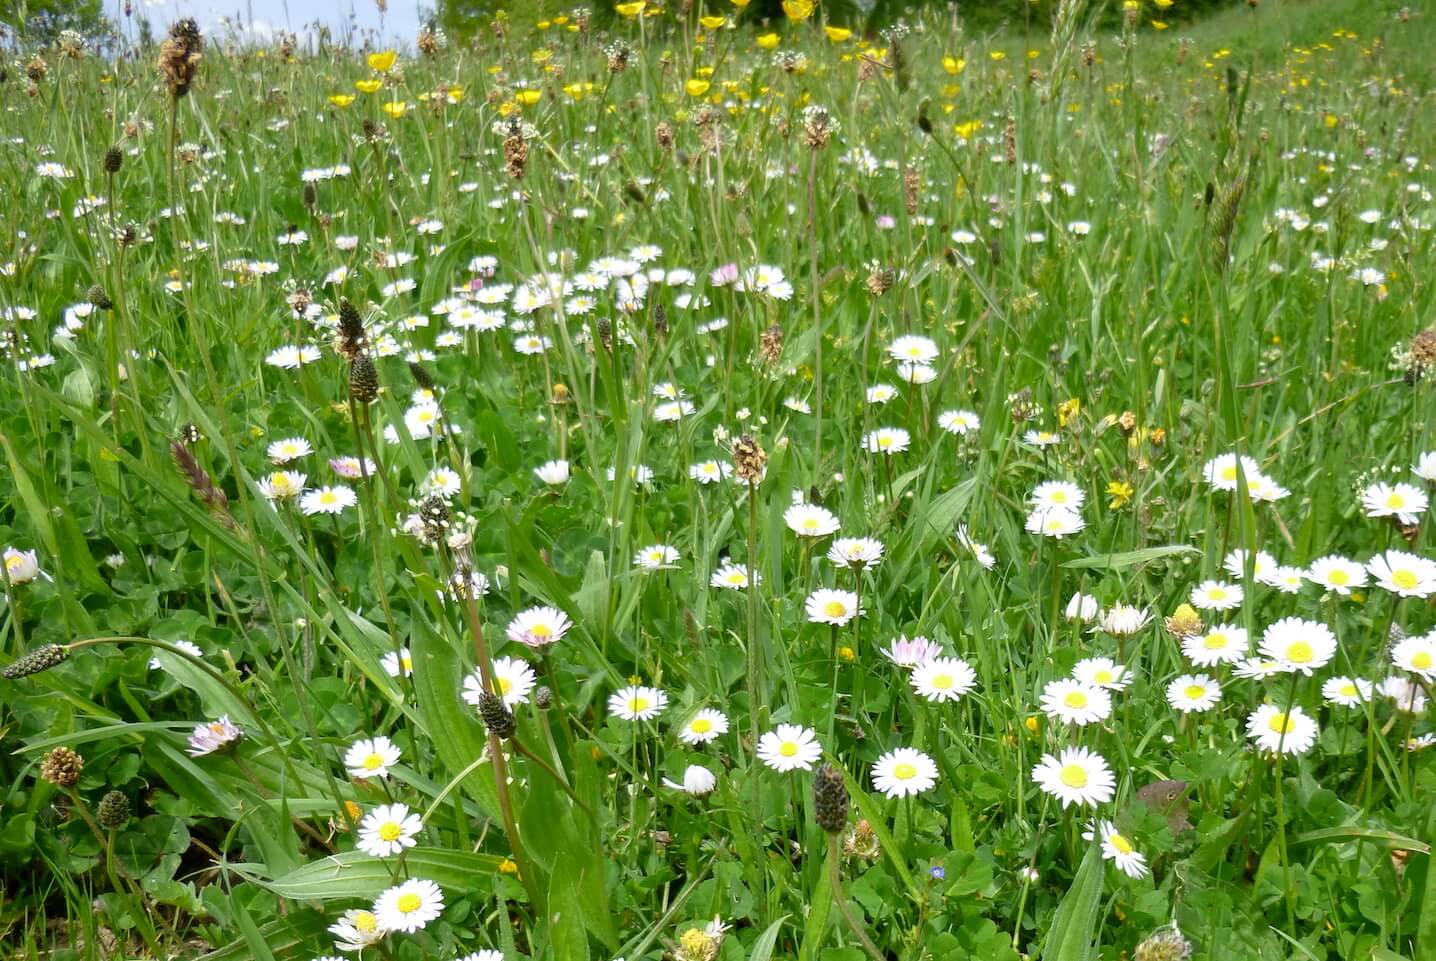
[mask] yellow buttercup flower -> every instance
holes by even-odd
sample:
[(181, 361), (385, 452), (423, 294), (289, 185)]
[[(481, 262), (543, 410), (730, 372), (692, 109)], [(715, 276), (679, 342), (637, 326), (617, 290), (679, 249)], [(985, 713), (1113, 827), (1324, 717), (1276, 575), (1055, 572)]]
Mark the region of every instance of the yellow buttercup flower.
[(352, 94), (333, 94), (328, 97), (329, 102), (335, 106), (343, 108), (352, 104), (355, 98)]
[(950, 75), (956, 75), (960, 73), (965, 69), (966, 63), (965, 59), (948, 56), (945, 56), (942, 60), (943, 69)]
[(616, 5), (615, 9), (617, 13), (627, 18), (631, 18), (635, 17), (641, 13), (646, 5), (644, 0), (634, 0), (634, 2), (623, 3)]
[(700, 17), (699, 23), (706, 29), (713, 30), (722, 27), (726, 22), (726, 16), (710, 16)]
[(1152, 20), (1151, 23), (1152, 27), (1157, 30), (1164, 30), (1168, 28), (1168, 24), (1162, 21)]
[(991, 51), (989, 55), (991, 60), (995, 62), (1004, 60), (1007, 54), (1003, 51)]
[(515, 100), (526, 106), (532, 106), (538, 103), (541, 97), (541, 92), (533, 89), (519, 90), (515, 94)]
[(375, 93), (382, 88), (382, 81), (375, 79), (360, 80), (355, 82), (356, 89), (367, 94), (371, 94)]
[(824, 30), (827, 36), (832, 42), (839, 43), (846, 41), (852, 36), (852, 30), (844, 27), (825, 26)]
[(1121, 481), (1114, 480), (1107, 484), (1106, 493), (1111, 497), (1109, 508), (1115, 510), (1124, 506), (1130, 499), (1134, 493), (1134, 489), (1131, 485)]
[(982, 128), (983, 124), (981, 120), (971, 120), (954, 126), (954, 131), (957, 136), (963, 139), (970, 139), (972, 135)]
[(1157, 8), (1163, 10), (1169, 9), (1173, 4), (1175, 0), (1154, 0), (1154, 3)]
[(699, 97), (706, 93), (710, 87), (710, 82), (702, 79), (695, 78), (685, 81), (685, 90), (690, 96)]
[(408, 109), (408, 102), (398, 101), (384, 103), (383, 109), (386, 114), (393, 119), (397, 119), (405, 115)]
[(394, 66), (397, 60), (397, 53), (391, 50), (368, 54), (366, 60), (371, 69), (381, 73), (386, 73)]
[(782, 7), (785, 15), (790, 21), (799, 22), (807, 20), (812, 14), (815, 8), (814, 0), (783, 0)]
[(768, 33), (759, 36), (756, 41), (757, 45), (764, 50), (770, 50), (775, 49), (781, 41), (777, 33)]

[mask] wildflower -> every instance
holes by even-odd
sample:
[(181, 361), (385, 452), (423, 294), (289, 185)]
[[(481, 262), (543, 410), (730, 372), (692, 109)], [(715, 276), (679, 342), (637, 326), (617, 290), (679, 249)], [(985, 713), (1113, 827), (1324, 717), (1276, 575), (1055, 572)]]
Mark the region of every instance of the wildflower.
[(836, 515), (822, 507), (815, 505), (802, 503), (790, 506), (784, 513), (784, 520), (789, 529), (800, 536), (807, 537), (822, 537), (836, 532), (840, 528)]
[(525, 645), (532, 648), (542, 648), (560, 641), (573, 624), (563, 611), (553, 607), (540, 606), (526, 609), (515, 616), (507, 627), (506, 634), (508, 639)]
[(925, 637), (917, 636), (910, 639), (899, 634), (882, 653), (897, 666), (911, 668), (940, 656), (941, 647)]
[[(723, 564), (711, 575), (710, 584), (714, 588), (737, 590), (747, 589), (750, 585), (750, 575), (746, 565), (729, 562)], [(751, 578), (753, 583), (761, 583), (761, 575), (754, 573)]]
[(813, 765), (822, 755), (822, 747), (812, 729), (793, 724), (779, 724), (776, 730), (764, 733), (759, 740), (757, 747), (757, 756), (765, 765), (781, 773), (796, 770), (811, 770)]
[(294, 471), (274, 471), (259, 480), (257, 486), (261, 496), (272, 503), (298, 496), (303, 490), (307, 479), (305, 474)]
[(810, 594), (806, 602), (805, 607), (809, 622), (842, 626), (863, 613), (857, 594), (849, 591), (829, 589), (818, 589)]
[(1073, 804), (1090, 805), (1110, 802), (1115, 788), (1115, 779), (1105, 759), (1086, 748), (1076, 747), (1062, 750), (1059, 755), (1045, 754), (1040, 763), (1033, 768), (1032, 777), (1043, 791), (1059, 800), (1064, 808)]
[(29, 583), (41, 574), (35, 550), (23, 551), (8, 546), (3, 553), (4, 565), (11, 585)]
[(1133, 495), (1135, 491), (1132, 485), (1118, 480), (1113, 480), (1106, 485), (1106, 493), (1110, 498), (1108, 506), (1112, 510), (1118, 510), (1125, 506)]
[(1272, 704), (1264, 704), (1249, 715), (1247, 722), (1247, 732), (1260, 750), (1290, 754), (1303, 754), (1314, 744), (1318, 731), (1317, 723), (1306, 714), (1301, 707), (1294, 705), (1284, 711)]
[(868, 569), (876, 567), (882, 559), (884, 549), (881, 542), (871, 538), (840, 538), (834, 541), (827, 554), (827, 558), (836, 565), (857, 569)]
[(1110, 716), (1112, 706), (1110, 694), (1104, 688), (1074, 680), (1058, 680), (1047, 683), (1041, 697), (1041, 707), (1048, 717), (1070, 724), (1083, 725), (1099, 722)]
[(1372, 697), (1374, 685), (1365, 679), (1342, 676), (1336, 676), (1326, 680), (1321, 687), (1322, 699), (1329, 704), (1345, 707), (1359, 707)]
[(553, 460), (545, 463), (534, 470), (535, 476), (544, 483), (551, 486), (561, 486), (569, 480), (570, 474), (569, 462), (565, 460)]
[(1059, 507), (1051, 508), (1036, 508), (1028, 516), (1025, 523), (1027, 532), (1060, 539), (1067, 535), (1081, 531), (1086, 524), (1080, 514), (1072, 510)]
[[(528, 663), (519, 658), (504, 657), (493, 660), (491, 672), (494, 690), (509, 709), (528, 702), (530, 694), (538, 683), (536, 673)], [(483, 684), (481, 672), (476, 669), (464, 679), (462, 696), (465, 701), (477, 708), (485, 688)]]
[(970, 537), (965, 525), (959, 525), (956, 532), (956, 537), (960, 544), (972, 553), (983, 568), (989, 570), (995, 566), (995, 558), (990, 552), (987, 545), (977, 542)]
[(422, 828), (422, 820), (418, 814), (411, 814), (407, 805), (396, 803), (377, 807), (363, 818), (359, 825), (359, 836), (357, 846), (361, 851), (374, 857), (383, 857), (399, 854), (405, 849), (417, 845), (415, 837)]
[(1190, 597), (1192, 605), (1202, 610), (1229, 610), (1239, 606), (1243, 598), (1243, 590), (1239, 585), (1212, 580), (1205, 580), (1192, 589)]
[(1404, 638), (1391, 649), (1391, 660), (1395, 667), (1416, 674), (1427, 682), (1436, 681), (1436, 630), (1424, 636)]
[(307, 492), (300, 499), (300, 509), (306, 515), (313, 515), (319, 513), (338, 515), (348, 508), (357, 504), (357, 497), (351, 488), (340, 486), (327, 486)]
[(1289, 673), (1289, 666), (1283, 661), (1267, 658), (1248, 658), (1237, 662), (1232, 673), (1237, 677), (1247, 679), (1264, 679), (1283, 673)]
[(1038, 485), (1029, 495), (1029, 503), (1037, 510), (1063, 510), (1078, 511), (1085, 502), (1085, 492), (1075, 484), (1062, 481), (1049, 481)]
[(945, 411), (939, 415), (938, 422), (941, 429), (960, 436), (975, 432), (980, 428), (980, 420), (974, 412), (963, 410)]
[(413, 669), (412, 656), (408, 648), (402, 648), (397, 652), (393, 651), (386, 653), (381, 662), (384, 669), (390, 677), (408, 676), (412, 675)]
[(1426, 493), (1416, 486), (1403, 483), (1390, 484), (1379, 482), (1369, 486), (1362, 492), (1361, 499), (1366, 516), (1374, 518), (1393, 516), (1401, 523), (1409, 525), (1417, 523), (1419, 516), (1429, 507)]
[[(1131, 961), (1186, 961), (1192, 955), (1192, 946), (1183, 936), (1174, 923), (1170, 928), (1158, 930), (1141, 942), (1134, 951)], [(1172, 4), (1173, 0), (1155, 0), (1159, 7)]]
[(927, 700), (941, 703), (958, 700), (976, 687), (976, 673), (966, 661), (959, 658), (935, 657), (917, 665), (909, 676), (909, 682), (916, 694)]
[(83, 772), (84, 762), (80, 755), (68, 747), (62, 746), (51, 749), (43, 758), (39, 768), (39, 775), (42, 780), (61, 788), (70, 788), (77, 784)]
[(1168, 685), (1166, 695), (1169, 704), (1175, 709), (1183, 713), (1202, 712), (1209, 710), (1221, 700), (1221, 688), (1210, 676), (1203, 674), (1179, 676)]
[(1218, 491), (1237, 491), (1239, 472), (1246, 480), (1250, 488), (1251, 479), (1260, 473), (1259, 465), (1249, 457), (1230, 453), (1221, 455), (1207, 463), (1202, 470), (1206, 482)]
[(1165, 618), (1164, 624), (1169, 633), (1178, 638), (1185, 638), (1192, 637), (1202, 634), (1206, 628), (1205, 623), (1194, 608), (1189, 604), (1184, 603), (1178, 607), (1172, 616)]
[(1072, 621), (1086, 622), (1092, 620), (1097, 614), (1099, 609), (1098, 600), (1094, 597), (1077, 592), (1071, 596), (1064, 609), (1064, 615), (1067, 620)]
[(1436, 483), (1436, 450), (1421, 453), (1416, 463), (1411, 469), (1416, 476), (1430, 483)]
[(1286, 617), (1265, 628), (1259, 650), (1262, 655), (1281, 662), (1286, 670), (1299, 672), (1309, 676), (1312, 672), (1328, 663), (1335, 654), (1337, 644), (1335, 636), (1327, 626), (1318, 622), (1295, 617)]
[(313, 450), (309, 442), (300, 436), (276, 441), (267, 446), (267, 455), (274, 464), (283, 464), (311, 454)]
[(421, 929), (441, 914), (444, 904), (443, 892), (433, 881), (422, 879), (410, 879), (381, 893), (372, 909), (383, 931), (410, 933)]
[(1223, 624), (1212, 627), (1206, 634), (1189, 636), (1182, 639), (1182, 653), (1198, 667), (1209, 667), (1220, 664), (1233, 664), (1245, 658), (1249, 652), (1247, 630), (1232, 625)]
[(231, 722), (227, 716), (221, 716), (218, 720), (197, 725), (188, 739), (187, 753), (195, 757), (206, 755), (226, 748), (236, 742), (243, 734), (242, 730)]
[(929, 338), (917, 335), (905, 335), (895, 339), (888, 347), (888, 353), (896, 361), (903, 362), (928, 364), (937, 359), (939, 352), (936, 343)]
[(636, 721), (644, 721), (653, 719), (666, 708), (668, 701), (666, 693), (659, 689), (645, 686), (630, 686), (621, 689), (610, 696), (608, 702), (609, 711), (625, 720)]
[(872, 766), (871, 773), (874, 788), (889, 798), (900, 798), (924, 793), (935, 785), (937, 780), (937, 765), (929, 756), (912, 748), (899, 748), (881, 755)]
[(1307, 579), (1327, 590), (1343, 596), (1349, 595), (1353, 589), (1364, 586), (1367, 582), (1367, 573), (1364, 567), (1357, 562), (1335, 555), (1328, 555), (1312, 562), (1305, 575)]
[(874, 453), (893, 454), (902, 452), (908, 449), (910, 442), (909, 432), (900, 428), (880, 428), (867, 434), (864, 439), (864, 447), (870, 452)]
[(1093, 657), (1078, 661), (1074, 666), (1072, 676), (1083, 683), (1096, 686), (1111, 691), (1122, 691), (1131, 683), (1132, 675), (1126, 667), (1106, 657)]
[[(1274, 573), (1277, 565), (1275, 559), (1268, 553), (1264, 551), (1258, 551), (1252, 558), (1252, 577), (1259, 582), (1263, 582)], [(1241, 579), (1245, 577), (1248, 558), (1248, 553), (1240, 548), (1230, 552), (1224, 560), (1223, 567), (1233, 578)]]
[(714, 483), (731, 477), (733, 470), (732, 465), (714, 460), (708, 460), (690, 466), (688, 474), (691, 479), (705, 485)]
[(1134, 635), (1140, 631), (1150, 622), (1151, 613), (1128, 605), (1118, 604), (1103, 612), (1095, 629), (1116, 637), (1126, 637)]
[(344, 764), (349, 774), (355, 778), (380, 778), (387, 777), (390, 768), (400, 760), (400, 750), (386, 736), (359, 739), (349, 748), (344, 757)]
[(338, 950), (346, 952), (358, 952), (380, 940), (384, 934), (377, 917), (372, 911), (365, 909), (349, 909), (344, 912), (339, 921), (327, 928), (328, 932), (334, 936)]
[(675, 783), (665, 778), (663, 782), (666, 786), (679, 790), (691, 795), (699, 796), (709, 794), (716, 788), (717, 778), (709, 768), (701, 765), (689, 765), (684, 772), (682, 784)]
[(675, 548), (659, 544), (640, 549), (635, 555), (633, 563), (637, 567), (647, 570), (653, 570), (674, 565), (680, 560), (680, 554)]
[(1379, 586), (1400, 596), (1411, 596), (1425, 598), (1436, 592), (1436, 563), (1416, 555), (1397, 550), (1388, 550), (1384, 554), (1373, 556), (1365, 566)]
[(1141, 879), (1147, 875), (1148, 869), (1144, 855), (1137, 851), (1130, 841), (1117, 830), (1113, 822), (1106, 820), (1098, 820), (1082, 834), (1083, 839), (1090, 841), (1095, 838), (1099, 839), (1102, 856), (1105, 860), (1111, 861), (1122, 872), (1135, 879)]
[(706, 708), (698, 711), (687, 721), (678, 733), (679, 740), (688, 745), (705, 744), (727, 733), (729, 729), (729, 720), (722, 712)]

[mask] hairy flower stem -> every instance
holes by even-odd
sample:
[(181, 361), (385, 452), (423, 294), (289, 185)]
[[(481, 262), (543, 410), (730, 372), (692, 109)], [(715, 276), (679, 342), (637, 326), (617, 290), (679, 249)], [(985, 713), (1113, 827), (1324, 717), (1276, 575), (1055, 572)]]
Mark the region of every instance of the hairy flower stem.
[(747, 636), (746, 640), (747, 662), (746, 683), (750, 717), (750, 730), (753, 736), (757, 736), (759, 720), (759, 699), (758, 695), (761, 679), (760, 653), (758, 649), (758, 601), (755, 583), (757, 578), (758, 563), (757, 544), (757, 484), (750, 482), (748, 493), (748, 510), (747, 553), (748, 563), (746, 596), (747, 604)]
[(847, 925), (861, 944), (868, 955), (875, 961), (888, 961), (872, 941), (860, 923), (851, 912), (843, 892), (837, 834), (827, 833), (829, 873), (831, 892), (836, 907)]
[(812, 483), (817, 484), (823, 453), (822, 442), (824, 411), (823, 343), (820, 303), (820, 284), (818, 274), (818, 235), (816, 188), (818, 149), (810, 151), (810, 164), (808, 184), (810, 271), (809, 281), (812, 286), (812, 307), (815, 336), (815, 367), (814, 371), (815, 393), (815, 440), (812, 473)]

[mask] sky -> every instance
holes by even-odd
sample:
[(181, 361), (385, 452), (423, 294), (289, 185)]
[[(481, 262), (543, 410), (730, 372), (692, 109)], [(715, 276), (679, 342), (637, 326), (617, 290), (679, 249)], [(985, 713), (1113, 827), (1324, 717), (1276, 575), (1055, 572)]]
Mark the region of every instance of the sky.
[[(335, 40), (342, 39), (351, 30), (382, 31), (382, 37), (402, 43), (412, 43), (419, 28), (419, 6), (433, 6), (433, 0), (390, 0), (382, 19), (374, 0), (131, 0), (135, 17), (148, 17), (155, 35), (162, 35), (171, 22), (186, 16), (193, 17), (207, 33), (219, 33), (224, 18), (237, 25), (257, 42), (265, 43), (277, 32), (283, 30), (302, 36), (306, 27), (317, 22), (327, 25)], [(125, 19), (121, 14), (123, 0), (104, 0), (105, 11), (123, 29)]]

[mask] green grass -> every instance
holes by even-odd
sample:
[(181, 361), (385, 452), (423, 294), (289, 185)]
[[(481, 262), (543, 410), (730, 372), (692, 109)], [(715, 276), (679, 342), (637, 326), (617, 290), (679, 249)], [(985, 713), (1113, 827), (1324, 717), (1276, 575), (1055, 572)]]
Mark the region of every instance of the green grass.
[[(528, 26), (400, 62), (373, 95), (353, 85), (380, 76), (358, 52), (205, 51), (191, 93), (172, 99), (147, 49), (117, 63), (49, 51), (27, 96), (24, 56), (7, 83), (2, 311), (9, 336), (0, 407), (0, 545), (36, 553), (41, 577), (17, 559), (3, 584), (2, 661), (49, 644), (70, 646), (64, 664), (0, 684), (0, 956), (107, 957), (309, 958), (337, 953), (326, 928), (407, 877), (435, 881), (446, 904), (418, 933), (391, 933), (360, 957), (447, 959), (489, 948), (513, 959), (705, 957), (696, 926), (728, 924), (714, 957), (819, 961), (895, 959), (1155, 957), (1137, 945), (1175, 923), (1199, 958), (1424, 959), (1436, 948), (1431, 751), (1406, 749), (1432, 726), (1379, 693), (1355, 709), (1325, 703), (1328, 678), (1430, 680), (1392, 664), (1391, 629), (1435, 639), (1432, 601), (1369, 585), (1344, 596), (1307, 583), (1291, 594), (1222, 566), (1238, 548), (1300, 569), (1331, 553), (1362, 561), (1391, 548), (1436, 557), (1430, 526), (1365, 516), (1360, 492), (1379, 479), (1426, 485), (1409, 470), (1436, 442), (1436, 394), (1392, 358), (1433, 322), (1430, 22), (1389, 5), (1268, 3), (1161, 30), (1096, 28), (1081, 4), (1055, 35), (975, 32), (933, 15), (892, 48), (826, 38), (817, 21), (771, 27), (806, 63), (786, 73), (750, 28), (712, 30), (668, 13), (594, 33)], [(1329, 664), (1254, 681), (1214, 666), (1221, 703), (1186, 716), (1167, 705), (1167, 685), (1195, 669), (1164, 621), (1208, 578), (1244, 587), (1240, 607), (1203, 616), (1248, 630), (1252, 648), (1281, 617), (1324, 623), (1339, 641)], [(494, 258), (484, 290), (629, 254), (654, 245), (651, 267), (674, 271), (626, 308), (615, 285), (524, 315), (504, 297), (505, 319), (534, 329), (458, 330), (434, 307), (474, 279), (473, 257)], [(769, 770), (757, 741), (782, 723), (810, 728), (851, 795), (835, 881), (809, 773)], [(499, 766), (463, 679), (499, 657), (528, 661), (551, 702), (529, 693)], [(1116, 658), (1133, 676), (1100, 723), (1072, 727), (1043, 714), (1042, 691), (1088, 656)], [(882, 652), (897, 636), (924, 636), (973, 667), (975, 690), (945, 705), (924, 700)], [(1033, 780), (1043, 756), (1077, 745), (1101, 754), (1115, 775), (1109, 801), (1064, 809)], [(288, 468), (358, 496), (336, 516), (261, 497), (272, 443), (292, 437), (313, 448)], [(825, 559), (834, 537), (798, 538), (783, 521), (796, 496), (832, 511), (846, 536), (880, 540), (882, 563), (858, 572)], [(1301, 755), (1253, 751), (1247, 717), (1264, 704), (1302, 706), (1320, 732)], [(414, 849), (385, 859), (357, 852), (356, 818), (394, 801), (423, 818)], [(1066, 480), (1084, 492), (1083, 529), (1058, 540), (1024, 530), (1033, 489)], [(871, 773), (880, 755), (910, 746), (932, 759), (937, 781), (917, 798), (885, 799)], [(382, 391), (351, 403), (351, 363), (335, 349), (341, 297), (357, 306)], [(1077, 591), (1154, 615), (1129, 638), (1063, 616)], [(690, 464), (731, 461), (743, 434), (766, 452), (762, 483), (690, 481)], [(1202, 480), (1208, 460), (1241, 451), (1290, 495), (1263, 502), (1255, 474), (1223, 493)], [(573, 626), (545, 652), (506, 637), (515, 615), (537, 605), (559, 607)], [(1112, 819), (1152, 872), (1130, 879), (1081, 836), (1093, 818)], [(402, 752), (386, 779), (354, 779), (342, 759), (354, 741), (378, 735)], [(857, 591), (864, 614), (839, 628), (808, 621), (807, 597), (824, 588)], [(908, 333), (936, 342), (931, 383), (905, 383), (887, 348)], [(790, 300), (709, 279), (727, 264), (782, 270)], [(608, 698), (633, 683), (667, 695), (656, 719), (623, 721)], [(191, 757), (190, 730), (225, 715), (245, 733), (226, 750)], [(677, 737), (701, 707), (723, 711), (731, 729), (704, 746)], [(41, 761), (62, 746), (85, 759), (72, 789), (40, 777)], [(1180, 779), (1191, 827), (1137, 792)], [(519, 181), (506, 172), (508, 117), (532, 123)], [(729, 560), (762, 575), (748, 592), (708, 586)], [(864, 446), (878, 428), (907, 430), (910, 446), (889, 457)], [(839, 129), (815, 149), (804, 109), (823, 104)], [(364, 453), (376, 462), (358, 478), (337, 478), (329, 459)], [(414, 392), (430, 381), (444, 431), (430, 432)], [(960, 437), (939, 426), (949, 410), (971, 410), (982, 426)], [(426, 497), (436, 468), (454, 472), (446, 512)], [(100, 825), (100, 798), (120, 791), (133, 816)], [(693, 764), (717, 777), (709, 795), (676, 790)], [(448, 587), (471, 570), (487, 578), (487, 595), (462, 599)], [(634, 557), (652, 544), (673, 547), (679, 559), (648, 571)], [(567, 483), (547, 486), (533, 471), (555, 458), (572, 464)], [(316, 359), (288, 370), (265, 359), (302, 344)], [(414, 673), (395, 678), (382, 662), (403, 647)], [(633, 45), (627, 69), (610, 71), (610, 42)], [(340, 164), (349, 172), (304, 187), (303, 172)], [(992, 553), (989, 569), (958, 536), (959, 525)], [(693, 409), (665, 420), (670, 384)], [(529, 334), (550, 339), (538, 355), (514, 348)]]

